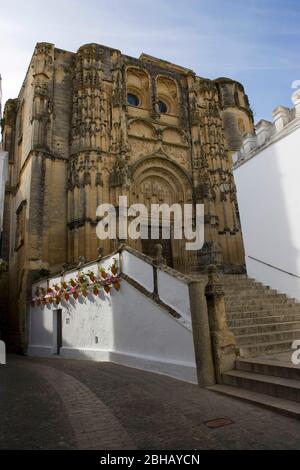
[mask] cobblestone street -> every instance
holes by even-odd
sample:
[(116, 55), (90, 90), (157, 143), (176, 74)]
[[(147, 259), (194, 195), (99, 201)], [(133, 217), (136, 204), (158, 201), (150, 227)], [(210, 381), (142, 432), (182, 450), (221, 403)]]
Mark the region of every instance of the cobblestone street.
[[(0, 367), (0, 449), (197, 449), (300, 449), (300, 421), (279, 415), (265, 409), (220, 395), (174, 379), (113, 364), (61, 359), (36, 359), (25, 357), (9, 356), (6, 365)], [(233, 423), (217, 428), (209, 428), (205, 422), (224, 417), (229, 418)]]

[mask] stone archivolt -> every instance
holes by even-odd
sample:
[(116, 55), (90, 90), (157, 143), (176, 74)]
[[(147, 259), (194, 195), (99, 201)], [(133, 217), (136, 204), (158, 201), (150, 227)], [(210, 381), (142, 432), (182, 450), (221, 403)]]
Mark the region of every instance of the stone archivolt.
[[(168, 187), (168, 192), (170, 193), (169, 189), (172, 188), (173, 199), (168, 201), (168, 203), (172, 204), (176, 202), (181, 203), (190, 202), (190, 196), (192, 189), (191, 181), (187, 173), (175, 163), (162, 154), (154, 154), (154, 155), (142, 158), (135, 163), (132, 169), (132, 194), (133, 198), (138, 197), (140, 202), (145, 202), (139, 198), (139, 188), (142, 187), (146, 180), (150, 182), (153, 177), (156, 181), (159, 177), (161, 184), (164, 182), (165, 186)], [(150, 187), (156, 188), (156, 185), (153, 186), (148, 184), (147, 200), (151, 199), (154, 202), (159, 202), (153, 200), (152, 196), (157, 196), (156, 192), (151, 195), (149, 194)]]

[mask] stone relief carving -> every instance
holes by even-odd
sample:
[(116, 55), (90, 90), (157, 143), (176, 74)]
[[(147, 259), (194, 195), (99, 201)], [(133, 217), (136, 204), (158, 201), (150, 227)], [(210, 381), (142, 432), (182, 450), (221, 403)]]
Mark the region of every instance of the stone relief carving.
[[(78, 159), (69, 164), (68, 185), (71, 191), (76, 187), (87, 188), (92, 187), (101, 192), (98, 197), (115, 200), (124, 188), (129, 193), (141, 193), (148, 201), (155, 200), (162, 201), (169, 197), (168, 192), (172, 187), (177, 197), (176, 202), (194, 201), (209, 203), (209, 209), (205, 219), (212, 227), (216, 225), (217, 213), (225, 210), (229, 215), (225, 224), (230, 225), (233, 218), (230, 214), (234, 207), (235, 194), (232, 185), (232, 176), (230, 172), (230, 163), (226, 146), (217, 84), (212, 81), (198, 78), (194, 75), (189, 76), (188, 92), (184, 91), (183, 81), (163, 75), (151, 67), (138, 67), (127, 58), (123, 58), (119, 53), (110, 53), (110, 80), (106, 80), (107, 75), (104, 55), (100, 48), (93, 45), (80, 50), (74, 62), (74, 88), (71, 136), (72, 152), (82, 156), (86, 150), (99, 149), (107, 160), (106, 165), (108, 175), (103, 171), (103, 163), (87, 164), (84, 159)], [(189, 120), (180, 120), (177, 125), (165, 122), (159, 117), (158, 100), (163, 98), (174, 107), (172, 114), (181, 116), (187, 97), (189, 113)], [(129, 90), (135, 90), (142, 102), (141, 109), (145, 114), (134, 114), (128, 109), (126, 94)], [(137, 160), (148, 157), (140, 166)], [(180, 171), (180, 167), (188, 172), (189, 177)], [(223, 217), (219, 217), (222, 226)], [(165, 186), (163, 180), (170, 184)]]
[(114, 166), (110, 175), (110, 187), (127, 186), (129, 183), (130, 173), (126, 155), (124, 154), (119, 154), (116, 159), (116, 161)]
[(53, 55), (54, 53), (54, 47), (52, 44), (42, 43), (38, 43), (33, 56), (32, 67), (34, 71), (33, 75), (44, 74), (48, 78), (50, 78), (52, 70), (54, 59)]
[(129, 141), (130, 148), (130, 152), (134, 159), (136, 159), (142, 156), (145, 156), (150, 154), (153, 153), (154, 147), (154, 143), (141, 140), (133, 140), (132, 137)]
[(170, 158), (174, 160), (179, 164), (185, 167), (188, 167), (189, 165), (188, 159), (188, 155), (186, 150), (169, 145), (163, 145), (162, 148), (166, 155)]

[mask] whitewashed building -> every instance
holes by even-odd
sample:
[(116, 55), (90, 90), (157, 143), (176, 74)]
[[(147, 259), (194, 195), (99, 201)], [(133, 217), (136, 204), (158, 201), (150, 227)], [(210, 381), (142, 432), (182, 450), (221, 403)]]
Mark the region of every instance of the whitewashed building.
[[(50, 356), (54, 354), (62, 357), (112, 362), (168, 375), (197, 384), (197, 373), (191, 315), (195, 283), (201, 284), (201, 280), (194, 280), (164, 265), (156, 266), (152, 259), (132, 249), (127, 247), (95, 262), (89, 263), (80, 268), (80, 273), (99, 273), (99, 269), (109, 269), (115, 259), (121, 278), (120, 293), (113, 288), (107, 294), (103, 289), (96, 295), (89, 293), (86, 298), (82, 294), (75, 300), (71, 294), (68, 302), (63, 298), (58, 305), (52, 304), (28, 306), (28, 354), (36, 356)], [(78, 275), (78, 268), (58, 276), (36, 283), (32, 289), (33, 298), (38, 294), (39, 290), (48, 291), (63, 283), (68, 283)], [(207, 319), (206, 305), (199, 296), (195, 314)], [(212, 361), (210, 356), (211, 346), (208, 340), (207, 351), (203, 349), (204, 361)], [(209, 340), (208, 319), (207, 329), (202, 332)]]
[(300, 300), (300, 88), (292, 96), (294, 107), (290, 109), (279, 105), (273, 112), (273, 123), (263, 120), (259, 121), (255, 128), (255, 134), (246, 134), (241, 150), (234, 155), (234, 171), (246, 256), (246, 262), (248, 275), (263, 283)]

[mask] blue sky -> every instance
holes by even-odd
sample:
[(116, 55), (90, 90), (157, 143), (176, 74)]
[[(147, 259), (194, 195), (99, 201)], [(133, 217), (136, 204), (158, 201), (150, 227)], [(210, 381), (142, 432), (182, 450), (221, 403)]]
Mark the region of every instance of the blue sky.
[(43, 41), (52, 42), (59, 48), (76, 51), (81, 44), (95, 42), (120, 49), (123, 53), (137, 57), (144, 52), (193, 69), (199, 75), (212, 78), (226, 75), (243, 83), (255, 113), (255, 120), (262, 118), (271, 119), (271, 112), (279, 104), (291, 106), (291, 82), (300, 79), (299, 41), (300, 37), (300, 4), (299, 0), (158, 0), (50, 0), (46, 1), (40, 0), (0, 0), (0, 69), (3, 79), (3, 99), (16, 96), (21, 85), (36, 42)]

